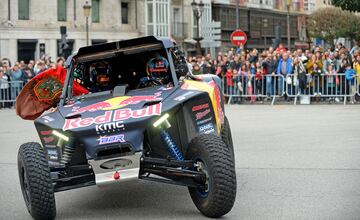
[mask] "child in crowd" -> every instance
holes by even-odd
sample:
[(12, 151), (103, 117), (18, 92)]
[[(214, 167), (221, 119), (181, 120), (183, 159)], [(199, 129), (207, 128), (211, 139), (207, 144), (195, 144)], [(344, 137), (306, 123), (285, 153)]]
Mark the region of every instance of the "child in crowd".
[(350, 99), (350, 103), (353, 104), (355, 103), (355, 94), (356, 90), (355, 79), (356, 73), (354, 69), (352, 69), (350, 64), (348, 64), (346, 68), (345, 75), (345, 77), (347, 81), (347, 85), (349, 89)]
[(313, 66), (311, 74), (312, 78), (312, 82), (313, 94), (316, 96), (321, 96), (320, 85), (320, 76), (322, 72), (321, 69), (317, 63), (314, 63)]
[(227, 70), (225, 74), (227, 84), (226, 88), (227, 94), (231, 95), (230, 96), (234, 95), (234, 86), (233, 73), (233, 69), (229, 66), (228, 65)]
[(238, 70), (235, 68), (233, 68), (232, 71), (233, 72), (232, 77), (232, 81), (236, 83), (233, 84), (234, 89), (233, 94), (235, 95), (232, 100), (233, 100), (233, 103), (241, 104), (240, 103), (241, 100), (239, 99), (240, 91), (238, 87), (237, 89), (238, 85)]
[[(328, 65), (326, 73), (327, 77), (326, 78), (327, 84), (326, 89), (325, 87), (327, 93), (325, 94), (332, 95), (336, 95), (336, 77), (335, 79), (336, 72), (333, 65)], [(334, 101), (336, 100), (334, 99), (336, 98), (332, 97), (328, 99), (329, 102)]]
[[(258, 61), (255, 65), (256, 70), (255, 75), (255, 84), (254, 82), (255, 88), (255, 94), (258, 95), (263, 94), (263, 71), (259, 62)], [(259, 97), (260, 102), (263, 103), (262, 97)]]

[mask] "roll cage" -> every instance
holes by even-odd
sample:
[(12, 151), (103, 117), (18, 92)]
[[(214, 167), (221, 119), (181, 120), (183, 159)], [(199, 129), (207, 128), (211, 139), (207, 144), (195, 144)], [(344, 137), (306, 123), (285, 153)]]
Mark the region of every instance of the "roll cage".
[(159, 50), (163, 49), (165, 51), (166, 59), (168, 60), (170, 69), (171, 79), (172, 84), (176, 87), (180, 85), (179, 84), (178, 77), (175, 70), (173, 55), (171, 49), (175, 47), (174, 43), (169, 39), (160, 39), (150, 36), (146, 37), (128, 40), (108, 43), (85, 47), (81, 48), (77, 53), (72, 55), (68, 57), (65, 63), (65, 67), (67, 71), (66, 80), (65, 78), (64, 87), (60, 99), (59, 105), (61, 106), (65, 105), (67, 100), (70, 100), (73, 96), (72, 92), (73, 87), (74, 75), (73, 73), (77, 63), (80, 62), (84, 62), (100, 60), (119, 57), (123, 55), (127, 55), (136, 54), (153, 50), (159, 49)]

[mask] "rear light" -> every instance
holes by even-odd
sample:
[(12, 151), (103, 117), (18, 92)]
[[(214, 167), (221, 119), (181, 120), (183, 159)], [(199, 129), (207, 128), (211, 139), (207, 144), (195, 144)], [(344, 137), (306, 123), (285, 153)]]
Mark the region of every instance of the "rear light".
[(114, 179), (116, 180), (120, 179), (120, 174), (116, 171), (113, 176)]

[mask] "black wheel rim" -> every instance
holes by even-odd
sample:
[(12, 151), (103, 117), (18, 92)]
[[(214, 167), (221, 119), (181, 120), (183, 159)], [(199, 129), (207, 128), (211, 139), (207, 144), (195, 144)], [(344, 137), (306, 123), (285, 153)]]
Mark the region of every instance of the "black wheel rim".
[(23, 192), (23, 196), (26, 204), (28, 207), (30, 203), (30, 196), (29, 183), (27, 177), (26, 172), (24, 168), (25, 167), (22, 167), (21, 174), (21, 181), (22, 181), (21, 183), (23, 187), (22, 188)]

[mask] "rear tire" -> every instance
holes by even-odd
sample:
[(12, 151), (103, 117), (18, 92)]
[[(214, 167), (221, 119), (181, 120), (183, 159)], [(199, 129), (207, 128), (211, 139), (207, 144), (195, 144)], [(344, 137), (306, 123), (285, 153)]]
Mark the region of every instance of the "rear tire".
[(223, 141), (228, 148), (230, 152), (232, 155), (234, 162), (235, 160), (235, 156), (233, 144), (231, 130), (229, 123), (229, 122), (226, 116), (224, 118), (224, 124), (221, 131), (221, 137)]
[(54, 219), (56, 215), (56, 208), (54, 192), (52, 183), (50, 175), (50, 169), (44, 153), (43, 149), (40, 144), (32, 142), (26, 143), (20, 146), (18, 153), (18, 170), (21, 188), (27, 209), (33, 218), (38, 220), (41, 219)]
[(203, 171), (207, 176), (206, 186), (205, 189), (193, 188), (189, 188), (190, 195), (195, 205), (202, 214), (208, 217), (217, 218), (227, 214), (232, 208), (234, 204), (236, 195), (236, 177), (234, 163), (233, 159), (229, 150), (225, 145), (221, 138), (212, 134), (201, 134), (193, 139), (190, 143), (185, 157), (189, 160), (195, 160), (203, 167), (198, 171)]

